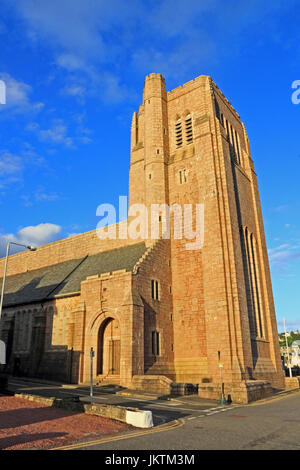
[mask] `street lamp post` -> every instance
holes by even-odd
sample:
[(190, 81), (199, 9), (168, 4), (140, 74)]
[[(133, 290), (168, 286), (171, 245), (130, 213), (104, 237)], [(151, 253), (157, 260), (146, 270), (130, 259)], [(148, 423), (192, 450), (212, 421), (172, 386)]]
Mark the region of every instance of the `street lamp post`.
[(2, 311), (4, 295), (5, 285), (7, 268), (8, 260), (10, 245), (15, 245), (24, 247), (31, 251), (35, 251), (36, 249), (37, 248), (28, 245), (24, 245), (19, 243), (12, 242), (8, 242), (7, 246), (5, 263), (4, 270), (4, 272), (2, 282), (2, 287), (0, 303), (0, 320), (1, 322)]
[(93, 403), (93, 359), (95, 355), (95, 353), (93, 349), (93, 347), (91, 347), (90, 354), (90, 401), (92, 405)]
[(290, 377), (292, 377), (292, 373), (290, 359), (288, 343), (287, 336), (286, 328), (285, 319), (283, 319), (284, 325), (285, 334), (286, 346), (288, 362), (289, 374)]

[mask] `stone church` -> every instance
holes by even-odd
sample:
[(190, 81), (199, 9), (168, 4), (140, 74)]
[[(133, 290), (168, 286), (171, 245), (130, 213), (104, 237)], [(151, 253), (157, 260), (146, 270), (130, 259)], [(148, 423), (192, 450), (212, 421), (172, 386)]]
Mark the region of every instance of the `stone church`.
[[(161, 235), (157, 237), (100, 239), (95, 230), (39, 247), (35, 252), (22, 252), (9, 257), (0, 337), (7, 345), (7, 370), (11, 372), (17, 355), (20, 359), (20, 372), (23, 376), (44, 378), (71, 383), (88, 383), (90, 379), (90, 350), (95, 350), (93, 375), (97, 384), (113, 383), (137, 389), (165, 393), (184, 389), (184, 384), (194, 384), (200, 397), (219, 398), (221, 389), (220, 372), (222, 372), (223, 389), (233, 400), (246, 402), (272, 393), (272, 389), (284, 387), (270, 274), (257, 180), (245, 127), (236, 111), (209, 76), (201, 76), (167, 93), (162, 75), (154, 73), (146, 76), (141, 106), (133, 116), (131, 130), (131, 156), (129, 178), (129, 205), (142, 204), (150, 208), (152, 204), (204, 205), (204, 242), (201, 249), (186, 250), (186, 240), (174, 237), (174, 227), (169, 239)], [(3, 258), (0, 262), (0, 276), (4, 268)], [(121, 230), (122, 222), (116, 225), (117, 233)]]

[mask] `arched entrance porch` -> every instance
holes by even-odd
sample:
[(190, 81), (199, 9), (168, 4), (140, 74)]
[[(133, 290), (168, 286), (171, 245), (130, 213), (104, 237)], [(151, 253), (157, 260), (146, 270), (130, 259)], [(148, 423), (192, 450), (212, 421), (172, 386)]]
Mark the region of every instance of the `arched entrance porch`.
[(120, 326), (118, 320), (111, 317), (107, 317), (104, 322), (100, 325), (98, 333), (97, 356), (97, 375), (106, 376), (120, 376), (120, 363), (121, 345)]

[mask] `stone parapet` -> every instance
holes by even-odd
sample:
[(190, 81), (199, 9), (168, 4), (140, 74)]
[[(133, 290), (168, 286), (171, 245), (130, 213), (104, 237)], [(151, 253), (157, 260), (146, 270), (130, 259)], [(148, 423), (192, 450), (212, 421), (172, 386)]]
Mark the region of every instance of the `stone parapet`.
[(164, 376), (154, 375), (142, 375), (140, 376), (133, 376), (132, 381), (131, 388), (138, 390), (157, 393), (161, 393), (167, 395), (171, 394), (172, 390), (172, 380)]
[(288, 389), (293, 389), (300, 388), (300, 377), (298, 376), (296, 377), (285, 377), (285, 388)]

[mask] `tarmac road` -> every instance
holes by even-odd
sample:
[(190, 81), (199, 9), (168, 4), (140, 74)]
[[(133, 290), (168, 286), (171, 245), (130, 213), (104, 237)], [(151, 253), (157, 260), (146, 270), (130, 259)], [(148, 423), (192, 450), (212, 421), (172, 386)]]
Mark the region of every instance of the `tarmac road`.
[[(77, 444), (64, 449), (109, 450), (239, 450), (300, 450), (300, 395), (299, 391), (246, 405), (221, 405), (214, 401), (203, 400), (193, 397), (180, 397), (178, 401), (169, 401), (153, 399), (145, 396), (135, 397), (115, 394), (116, 388), (95, 388), (95, 402), (135, 407), (152, 411), (155, 426), (150, 430), (138, 430), (133, 434), (124, 435), (118, 438), (109, 438)], [(65, 388), (55, 385), (24, 381), (19, 378), (12, 378), (8, 387), (13, 391), (49, 396), (66, 396), (79, 395), (83, 401), (89, 401), (89, 387)]]

